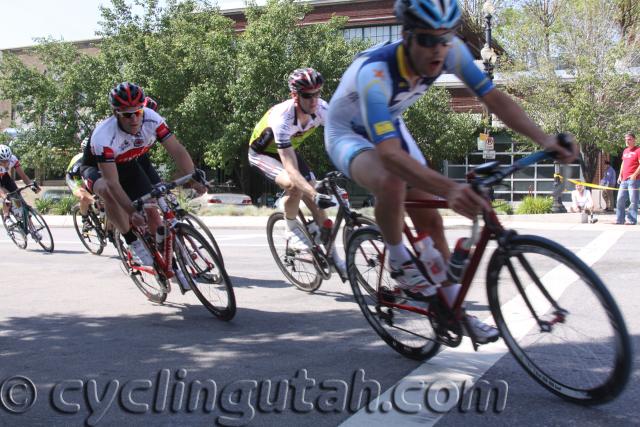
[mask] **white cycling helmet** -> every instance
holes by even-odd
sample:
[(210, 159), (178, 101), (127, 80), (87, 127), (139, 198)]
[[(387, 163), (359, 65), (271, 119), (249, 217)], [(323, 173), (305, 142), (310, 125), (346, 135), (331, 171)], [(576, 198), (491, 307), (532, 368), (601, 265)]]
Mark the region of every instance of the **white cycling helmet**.
[(421, 28), (428, 29), (453, 29), (459, 23), (461, 16), (461, 11), (456, 0), (396, 0), (394, 8), (395, 14), (397, 18), (403, 25), (405, 29)]
[(0, 145), (0, 161), (6, 161), (11, 159), (12, 155), (12, 153), (10, 147), (6, 145)]

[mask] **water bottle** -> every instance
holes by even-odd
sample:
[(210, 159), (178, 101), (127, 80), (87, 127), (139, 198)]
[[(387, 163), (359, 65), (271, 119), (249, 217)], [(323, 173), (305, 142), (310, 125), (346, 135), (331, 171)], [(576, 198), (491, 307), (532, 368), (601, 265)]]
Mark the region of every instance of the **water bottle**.
[(434, 284), (442, 284), (447, 278), (447, 268), (443, 256), (434, 246), (432, 238), (425, 234), (419, 235), (418, 234), (418, 239), (415, 243), (416, 250), (418, 251), (420, 261), (422, 262), (429, 277)]
[(470, 253), (471, 241), (469, 238), (460, 238), (457, 242), (453, 253), (449, 261), (449, 266), (447, 276), (450, 282), (459, 284), (468, 262), (468, 258)]
[(157, 228), (156, 235), (156, 244), (159, 250), (162, 250), (164, 242), (165, 236), (165, 227), (162, 225)]
[(322, 242), (326, 243), (328, 242), (332, 232), (333, 225), (333, 221), (331, 219), (327, 219), (323, 222), (323, 226), (321, 232), (321, 236)]
[(319, 227), (316, 222), (312, 220), (308, 223), (307, 228), (308, 231), (311, 236), (316, 244), (320, 244), (321, 242), (321, 232)]

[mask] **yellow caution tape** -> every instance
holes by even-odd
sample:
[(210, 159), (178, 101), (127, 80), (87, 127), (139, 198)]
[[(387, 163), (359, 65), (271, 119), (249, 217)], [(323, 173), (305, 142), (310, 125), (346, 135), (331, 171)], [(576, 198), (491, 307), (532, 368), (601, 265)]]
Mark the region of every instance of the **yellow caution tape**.
[[(617, 188), (615, 188), (589, 183), (584, 182), (572, 179), (568, 179), (566, 180), (576, 185), (582, 185), (586, 187), (589, 187), (597, 189), (612, 190), (617, 190)], [(563, 180), (565, 179), (564, 177), (558, 174), (554, 174), (554, 178), (558, 177)]]

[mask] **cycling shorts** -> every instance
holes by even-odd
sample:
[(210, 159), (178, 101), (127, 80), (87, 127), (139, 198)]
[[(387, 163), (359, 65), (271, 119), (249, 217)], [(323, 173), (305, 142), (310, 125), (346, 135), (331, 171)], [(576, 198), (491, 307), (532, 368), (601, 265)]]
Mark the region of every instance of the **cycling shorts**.
[[(279, 155), (267, 152), (258, 153), (250, 147), (248, 155), (251, 166), (255, 167), (265, 176), (272, 181), (275, 182), (276, 177), (285, 170)], [(307, 164), (297, 151), (295, 151), (297, 160), (299, 173), (309, 182), (317, 180)]]

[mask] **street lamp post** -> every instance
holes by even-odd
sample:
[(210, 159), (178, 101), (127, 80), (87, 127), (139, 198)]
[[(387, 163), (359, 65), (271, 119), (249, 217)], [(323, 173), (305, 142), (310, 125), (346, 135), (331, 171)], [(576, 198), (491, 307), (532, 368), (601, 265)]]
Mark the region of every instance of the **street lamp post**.
[[(483, 11), (485, 19), (485, 43), (480, 53), (486, 73), (489, 79), (493, 80), (494, 76), (493, 73), (497, 59), (497, 55), (492, 47), (492, 19), (495, 12), (495, 8), (491, 0), (487, 0), (483, 5), (482, 11)], [(488, 128), (491, 128), (492, 124), (492, 113), (487, 109), (488, 121)]]

